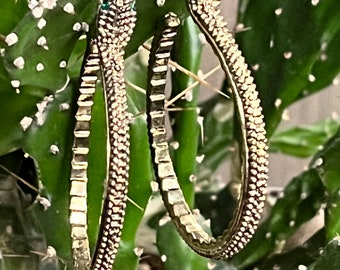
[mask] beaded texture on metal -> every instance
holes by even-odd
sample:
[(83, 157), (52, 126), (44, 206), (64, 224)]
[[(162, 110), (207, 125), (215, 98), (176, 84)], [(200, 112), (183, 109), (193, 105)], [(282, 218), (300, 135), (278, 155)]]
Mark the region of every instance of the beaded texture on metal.
[(87, 157), (89, 150), (89, 144), (90, 128), (91, 114), (96, 83), (99, 71), (99, 60), (98, 51), (95, 42), (91, 42), (90, 48), (90, 52), (85, 61), (84, 70), (81, 79), (81, 84), (79, 90), (80, 94), (77, 101), (78, 109), (76, 115), (76, 123), (74, 131), (74, 141), (72, 150), (73, 156), (71, 163), (70, 213), (71, 235), (72, 241), (73, 263), (74, 269), (89, 269), (91, 260), (87, 230), (87, 184), (88, 180), (87, 171), (88, 164)]
[(127, 101), (124, 78), (124, 50), (132, 34), (136, 19), (136, 13), (133, 6), (134, 2), (129, 0), (114, 0), (103, 3), (99, 11), (98, 24), (98, 48), (101, 61), (102, 72), (103, 76), (107, 110), (107, 116), (109, 145), (108, 172), (106, 190), (101, 218), (100, 230), (96, 248), (92, 262), (92, 269), (96, 269), (100, 270), (111, 269), (118, 249), (124, 219), (127, 195), (129, 160), (129, 126), (130, 120), (127, 113)]
[(168, 151), (168, 146), (165, 140), (164, 111), (160, 109), (164, 101), (164, 93), (160, 91), (163, 81), (153, 74), (150, 80), (151, 89), (150, 102), (159, 105), (152, 105), (150, 111), (151, 133), (153, 137), (153, 147), (155, 148), (154, 161), (157, 165), (157, 174), (160, 181), (160, 187), (164, 202), (179, 232), (188, 245), (200, 255), (215, 259), (226, 259), (237, 253), (249, 242), (256, 230), (263, 211), (265, 199), (268, 167), (267, 141), (260, 102), (253, 79), (243, 56), (227, 27), (226, 23), (220, 13), (219, 7), (220, 1), (214, 0), (187, 0), (189, 10), (194, 20), (206, 37), (219, 59), (233, 92), (233, 97), (239, 121), (242, 138), (240, 148), (242, 160), (241, 167), (241, 176), (243, 184), (239, 202), (232, 221), (229, 227), (222, 235), (215, 239), (207, 234), (201, 227), (185, 202), (172, 165)]

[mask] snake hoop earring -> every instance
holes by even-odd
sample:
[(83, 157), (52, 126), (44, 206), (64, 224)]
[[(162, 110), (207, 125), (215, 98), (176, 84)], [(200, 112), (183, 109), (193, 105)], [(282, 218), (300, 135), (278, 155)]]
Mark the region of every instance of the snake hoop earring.
[(127, 100), (124, 77), (124, 50), (132, 34), (136, 19), (136, 13), (134, 9), (134, 1), (128, 0), (110, 0), (104, 2), (100, 8), (98, 20), (98, 35), (97, 40), (101, 69), (103, 76), (107, 118), (107, 125), (109, 145), (108, 154), (108, 171), (104, 202), (102, 208), (101, 220), (98, 239), (92, 262), (91, 269), (102, 270), (111, 270), (119, 245), (126, 207), (128, 181), (129, 159), (129, 128), (130, 120), (127, 111)]
[(214, 259), (228, 259), (237, 253), (249, 242), (256, 230), (263, 211), (265, 199), (268, 168), (267, 142), (260, 102), (256, 88), (244, 58), (238, 48), (222, 17), (218, 8), (220, 1), (214, 0), (187, 0), (190, 13), (194, 20), (206, 37), (219, 60), (231, 87), (241, 133), (241, 168), (242, 188), (237, 208), (234, 213), (234, 217), (229, 226), (222, 235), (216, 238), (211, 236), (201, 227), (185, 201), (183, 194), (178, 182), (169, 153), (164, 122), (164, 88), (165, 81), (164, 72), (165, 66), (156, 64), (158, 60), (165, 56), (163, 49), (167, 47), (160, 45), (161, 50), (152, 52), (150, 58), (153, 66), (149, 68), (148, 110), (149, 128), (153, 153), (153, 161), (163, 200), (170, 215), (181, 236), (190, 247), (200, 255)]

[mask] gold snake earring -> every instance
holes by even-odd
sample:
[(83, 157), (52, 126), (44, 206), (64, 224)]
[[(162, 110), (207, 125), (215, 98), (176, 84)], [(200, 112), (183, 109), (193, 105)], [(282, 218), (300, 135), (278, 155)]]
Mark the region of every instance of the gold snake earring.
[[(124, 50), (132, 34), (136, 19), (136, 14), (133, 0), (109, 0), (103, 2), (100, 7), (97, 24), (98, 31), (96, 39), (92, 42), (91, 51), (84, 66), (84, 73), (81, 80), (80, 95), (78, 102), (79, 107), (76, 119), (76, 123), (71, 176), (71, 192), (70, 215), (72, 235), (73, 264), (75, 269), (94, 269), (107, 270), (111, 269), (119, 246), (125, 211), (127, 196), (129, 161), (129, 125), (130, 121), (127, 112), (127, 101), (124, 77)], [(87, 204), (86, 200), (87, 162), (89, 127), (91, 116), (91, 109), (97, 76), (99, 68), (103, 77), (107, 117), (108, 147), (108, 163), (106, 187), (102, 210), (99, 233), (94, 255), (91, 264), (87, 234)]]
[(234, 217), (229, 226), (220, 237), (214, 238), (204, 231), (187, 205), (177, 179), (170, 156), (166, 139), (165, 116), (164, 107), (165, 71), (166, 67), (162, 60), (168, 52), (164, 53), (163, 49), (167, 48), (166, 35), (162, 37), (165, 41), (160, 40), (160, 50), (152, 52), (150, 59), (148, 97), (148, 121), (154, 166), (162, 197), (169, 214), (181, 236), (190, 247), (200, 255), (214, 259), (224, 259), (229, 258), (236, 254), (249, 242), (256, 230), (263, 211), (265, 199), (268, 167), (267, 141), (260, 102), (256, 88), (244, 58), (227, 27), (226, 23), (220, 13), (219, 7), (220, 1), (214, 0), (187, 0), (188, 8), (192, 17), (212, 47), (219, 60), (231, 87), (241, 133), (241, 170), (242, 186), (237, 208), (234, 213)]

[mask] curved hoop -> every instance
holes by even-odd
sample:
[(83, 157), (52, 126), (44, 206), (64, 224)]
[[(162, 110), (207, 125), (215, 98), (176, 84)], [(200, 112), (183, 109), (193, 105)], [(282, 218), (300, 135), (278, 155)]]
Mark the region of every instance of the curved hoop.
[(205, 0), (188, 0), (189, 11), (219, 58), (222, 67), (231, 86), (237, 114), (241, 128), (242, 143), (241, 148), (242, 157), (241, 172), (243, 186), (239, 203), (228, 229), (219, 237), (215, 238), (207, 234), (198, 223), (184, 199), (183, 195), (176, 176), (170, 156), (166, 139), (164, 100), (165, 78), (167, 67), (167, 61), (164, 56), (170, 57), (169, 36), (163, 34), (175, 30), (169, 24), (159, 39), (153, 41), (153, 46), (158, 48), (151, 51), (149, 67), (148, 103), (148, 121), (153, 160), (157, 178), (159, 182), (161, 195), (171, 217), (181, 236), (194, 251), (203, 256), (215, 259), (226, 259), (237, 253), (249, 242), (256, 230), (263, 211), (266, 189), (268, 155), (262, 111), (255, 85), (245, 62), (231, 34), (228, 30), (218, 7), (219, 1)]

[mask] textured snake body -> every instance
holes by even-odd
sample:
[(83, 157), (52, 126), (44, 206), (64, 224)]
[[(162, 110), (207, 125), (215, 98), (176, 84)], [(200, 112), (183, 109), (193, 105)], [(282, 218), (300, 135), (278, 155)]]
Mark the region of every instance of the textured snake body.
[(119, 246), (121, 232), (123, 225), (127, 196), (129, 161), (129, 125), (130, 121), (127, 112), (127, 101), (124, 77), (124, 50), (129, 40), (134, 28), (136, 17), (136, 13), (133, 9), (133, 1), (127, 0), (114, 0), (103, 3), (100, 9), (98, 21), (98, 47), (101, 63), (104, 84), (107, 116), (107, 124), (109, 144), (108, 155), (108, 170), (106, 190), (103, 206), (99, 235), (92, 263), (92, 269), (101, 269), (99, 270), (111, 269)]

